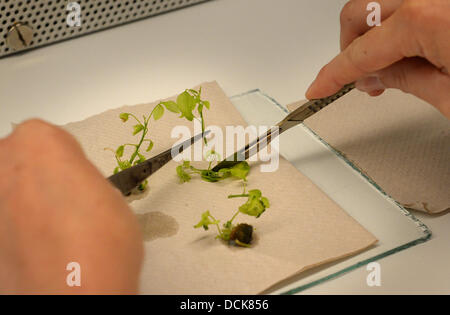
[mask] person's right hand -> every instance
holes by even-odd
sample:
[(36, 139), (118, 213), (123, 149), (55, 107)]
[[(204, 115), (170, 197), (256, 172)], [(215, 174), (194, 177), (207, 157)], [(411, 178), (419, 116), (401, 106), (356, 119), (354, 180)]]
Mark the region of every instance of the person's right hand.
[(381, 7), (382, 15), (381, 26), (369, 27), (365, 19), (369, 13), (366, 9), (367, 4), (373, 0), (351, 0), (346, 4), (341, 13), (341, 53), (325, 66), (321, 70), (316, 79), (305, 94), (308, 99), (322, 98), (337, 92), (343, 85), (356, 81), (358, 89), (365, 91), (374, 96), (381, 94), (385, 88), (397, 88), (417, 96), (433, 105), (450, 119), (450, 0), (377, 0)]

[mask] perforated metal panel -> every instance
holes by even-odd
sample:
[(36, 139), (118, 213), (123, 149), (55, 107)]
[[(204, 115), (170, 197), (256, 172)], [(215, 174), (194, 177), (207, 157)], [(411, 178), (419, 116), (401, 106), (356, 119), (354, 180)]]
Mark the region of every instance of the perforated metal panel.
[[(137, 20), (195, 4), (209, 0), (80, 0), (76, 1), (58, 0), (0, 0), (0, 57), (63, 40)], [(12, 30), (19, 23), (31, 27), (33, 35), (26, 47), (14, 49), (11, 44)], [(77, 2), (81, 9), (81, 26), (68, 26), (67, 17), (71, 11), (67, 11), (67, 5), (71, 2)], [(23, 40), (22, 36), (16, 34), (16, 38)]]

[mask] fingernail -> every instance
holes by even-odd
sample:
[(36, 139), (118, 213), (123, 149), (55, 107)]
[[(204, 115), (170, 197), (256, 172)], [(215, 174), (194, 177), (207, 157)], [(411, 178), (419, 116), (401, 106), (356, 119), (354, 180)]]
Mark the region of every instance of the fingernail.
[(377, 91), (383, 90), (386, 88), (377, 76), (371, 76), (358, 80), (355, 85), (358, 90), (369, 93)]
[(384, 90), (377, 90), (370, 92), (367, 93), (371, 96), (378, 96), (382, 94), (384, 94), (382, 93), (386, 90), (382, 89)]

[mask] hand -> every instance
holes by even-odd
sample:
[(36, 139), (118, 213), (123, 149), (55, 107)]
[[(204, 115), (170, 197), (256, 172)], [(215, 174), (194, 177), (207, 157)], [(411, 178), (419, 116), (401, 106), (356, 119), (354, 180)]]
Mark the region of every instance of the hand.
[(351, 0), (346, 4), (341, 13), (341, 53), (322, 69), (305, 95), (310, 99), (325, 97), (338, 91), (343, 85), (356, 81), (356, 87), (374, 96), (379, 95), (387, 88), (398, 88), (405, 92), (413, 94), (435, 106), (439, 110), (449, 119), (450, 117), (450, 0), (377, 0), (381, 7), (382, 13), (382, 21), (381, 26), (369, 27), (366, 21), (367, 15), (366, 6), (372, 0)]
[[(37, 120), (32, 120), (19, 125), (9, 137), (0, 140), (0, 293), (65, 293), (136, 293), (143, 252), (141, 234), (135, 217), (120, 194), (85, 157), (79, 145), (74, 138), (61, 129)], [(65, 281), (70, 272), (65, 267), (71, 262), (79, 262), (81, 269), (81, 287), (69, 287)]]

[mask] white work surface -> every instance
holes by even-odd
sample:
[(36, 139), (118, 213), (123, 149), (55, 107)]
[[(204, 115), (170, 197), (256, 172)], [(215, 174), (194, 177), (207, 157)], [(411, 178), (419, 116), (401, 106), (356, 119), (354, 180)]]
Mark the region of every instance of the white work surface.
[[(80, 120), (97, 113), (126, 104), (142, 103), (173, 95), (184, 89), (205, 81), (217, 80), (229, 97), (258, 87), (283, 105), (304, 98), (304, 92), (320, 68), (339, 51), (339, 13), (345, 1), (310, 0), (216, 0), (202, 4), (39, 49), (27, 53), (0, 59), (0, 136), (6, 135), (11, 129), (10, 122), (19, 122), (27, 118), (40, 117), (57, 124)], [(434, 234), (431, 240), (380, 260), (382, 283), (381, 287), (368, 287), (366, 283), (367, 270), (360, 268), (342, 276), (338, 285), (332, 280), (307, 290), (302, 293), (359, 293), (368, 294), (391, 293), (450, 293), (450, 214), (431, 216), (415, 212), (415, 216), (428, 226)], [(312, 178), (319, 186), (321, 180)]]

